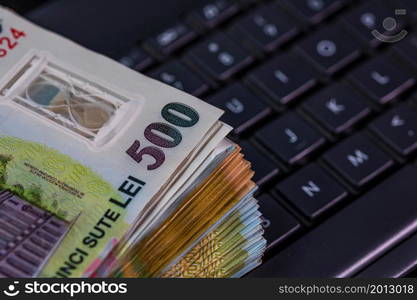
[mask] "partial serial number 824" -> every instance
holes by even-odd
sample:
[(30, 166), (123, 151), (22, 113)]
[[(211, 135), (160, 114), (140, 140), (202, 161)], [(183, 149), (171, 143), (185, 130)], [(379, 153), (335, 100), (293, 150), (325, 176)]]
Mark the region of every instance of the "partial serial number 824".
[(23, 37), (26, 37), (26, 33), (23, 31), (18, 30), (12, 27), (10, 30), (11, 37), (5, 36), (0, 37), (0, 58), (6, 57), (10, 51), (11, 52), (18, 44), (18, 40)]

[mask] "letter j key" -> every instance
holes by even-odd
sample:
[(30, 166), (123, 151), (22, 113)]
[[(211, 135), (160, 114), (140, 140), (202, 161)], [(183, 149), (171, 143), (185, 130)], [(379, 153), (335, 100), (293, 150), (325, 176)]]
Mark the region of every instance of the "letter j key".
[(298, 163), (306, 158), (310, 154), (322, 146), (327, 140), (315, 129), (308, 123), (302, 119), (295, 113), (289, 113), (269, 124), (257, 132), (256, 137), (259, 141), (285, 162), (290, 165)]

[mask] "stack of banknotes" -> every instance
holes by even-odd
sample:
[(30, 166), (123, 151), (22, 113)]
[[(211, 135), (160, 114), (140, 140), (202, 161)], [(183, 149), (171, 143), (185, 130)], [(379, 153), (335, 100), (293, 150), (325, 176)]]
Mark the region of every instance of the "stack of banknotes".
[(40, 28), (4, 8), (0, 8), (1, 39), (7, 41), (0, 46), (0, 277), (174, 277), (178, 278), (207, 277), (240, 277), (260, 264), (266, 245), (261, 224), (262, 220), (254, 194), (256, 186), (251, 180), (253, 174), (250, 163), (245, 160), (238, 145), (225, 138), (232, 128), (218, 120), (223, 112), (198, 99), (139, 74), (105, 57), (90, 51), (64, 38)]

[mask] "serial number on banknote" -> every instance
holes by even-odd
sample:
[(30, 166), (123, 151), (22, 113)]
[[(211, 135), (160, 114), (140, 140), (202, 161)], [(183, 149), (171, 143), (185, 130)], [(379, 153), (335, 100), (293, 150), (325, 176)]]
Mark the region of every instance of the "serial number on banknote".
[[(18, 40), (23, 37), (26, 37), (26, 33), (23, 31), (21, 31), (12, 27), (11, 29), (10, 27), (10, 35), (2, 36), (0, 38), (0, 58), (6, 57), (6, 56), (18, 46)], [(0, 32), (1, 35), (4, 32)]]

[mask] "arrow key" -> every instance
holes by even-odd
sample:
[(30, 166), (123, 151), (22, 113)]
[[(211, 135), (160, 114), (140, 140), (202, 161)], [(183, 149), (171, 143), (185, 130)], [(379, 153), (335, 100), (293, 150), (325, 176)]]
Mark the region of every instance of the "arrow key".
[(409, 156), (416, 152), (417, 148), (417, 113), (404, 105), (397, 108), (393, 109), (382, 116), (370, 125), (370, 129), (382, 139), (386, 143), (403, 156)]

